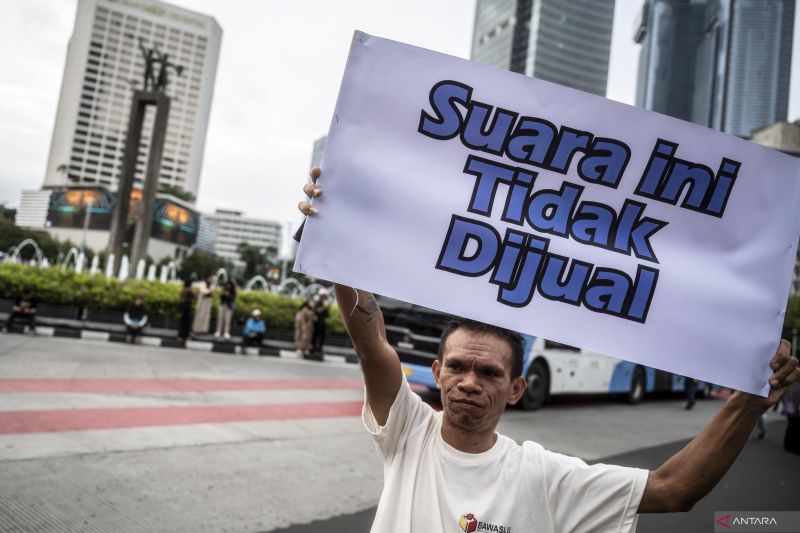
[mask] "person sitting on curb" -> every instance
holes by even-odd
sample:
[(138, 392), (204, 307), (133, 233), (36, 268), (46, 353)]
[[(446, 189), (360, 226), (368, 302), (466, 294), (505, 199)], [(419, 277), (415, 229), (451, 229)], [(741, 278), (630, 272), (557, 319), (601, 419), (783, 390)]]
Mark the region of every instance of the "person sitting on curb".
[(251, 316), (247, 319), (243, 333), (243, 339), (242, 344), (243, 348), (247, 348), (249, 346), (255, 346), (260, 347), (264, 338), (265, 330), (265, 324), (261, 317), (261, 311), (258, 309), (254, 309), (251, 314)]
[(31, 289), (26, 287), (16, 297), (13, 304), (6, 323), (6, 330), (10, 332), (14, 323), (17, 319), (21, 319), (27, 322), (28, 328), (30, 333), (35, 333), (36, 329), (36, 318), (38, 311), (38, 302)]
[[(498, 327), (463, 319), (453, 322), (442, 334), (438, 357), (431, 366), (443, 407), (439, 413), (413, 393), (402, 370), (396, 350), (388, 343), (382, 313), (372, 293), (335, 283), (334, 290), (343, 321), (358, 356), (366, 387), (362, 421), (375, 441), (384, 464), (384, 485), (371, 531), (407, 533), (443, 533), (447, 531), (477, 531), (481, 522), (485, 531), (592, 532), (635, 532), (639, 513), (686, 512), (713, 489), (737, 458), (761, 414), (777, 403), (789, 386), (800, 378), (797, 359), (790, 356), (790, 344), (785, 339), (777, 342), (776, 354), (767, 363), (772, 371), (767, 398), (735, 391), (704, 430), (694, 440), (654, 471), (603, 464), (588, 465), (581, 459), (551, 452), (531, 440), (520, 444), (495, 431), (506, 407), (519, 401), (528, 385), (522, 374), (524, 346), (521, 334)], [(312, 181), (303, 188), (313, 199), (322, 195), (319, 167), (311, 170)], [(319, 208), (303, 201), (298, 207), (305, 215), (315, 215)]]
[(148, 317), (144, 306), (142, 297), (136, 296), (131, 305), (125, 313), (123, 319), (126, 326), (126, 341), (132, 344), (140, 342), (139, 338), (148, 322)]

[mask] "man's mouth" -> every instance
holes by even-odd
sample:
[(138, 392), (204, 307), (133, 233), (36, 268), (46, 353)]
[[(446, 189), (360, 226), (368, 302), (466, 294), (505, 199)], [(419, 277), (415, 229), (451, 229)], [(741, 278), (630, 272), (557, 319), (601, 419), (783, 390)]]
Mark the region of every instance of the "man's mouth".
[(471, 400), (465, 399), (456, 399), (451, 401), (453, 402), (451, 403), (456, 403), (458, 404), (465, 405), (478, 408), (480, 408), (483, 406), (479, 403)]

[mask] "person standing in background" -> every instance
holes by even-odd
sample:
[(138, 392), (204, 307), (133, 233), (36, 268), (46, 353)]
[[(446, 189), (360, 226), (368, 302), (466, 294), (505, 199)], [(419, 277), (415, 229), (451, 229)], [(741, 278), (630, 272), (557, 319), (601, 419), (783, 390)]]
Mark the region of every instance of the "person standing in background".
[(687, 401), (685, 408), (686, 410), (690, 410), (694, 407), (696, 400), (696, 393), (697, 383), (693, 378), (689, 377), (685, 377), (684, 385)]
[(224, 283), (220, 297), (220, 304), (218, 309), (217, 324), (216, 331), (214, 336), (217, 337), (223, 336), (226, 340), (230, 338), (230, 325), (235, 305), (236, 293), (236, 286), (232, 280), (229, 280)]
[(312, 333), (314, 328), (315, 314), (312, 308), (310, 299), (302, 304), (302, 305), (296, 314), (294, 323), (295, 349), (304, 356), (309, 354)]
[(206, 278), (201, 284), (198, 291), (198, 295), (192, 329), (193, 334), (200, 334), (204, 335), (209, 332), (211, 313), (213, 298), (213, 291), (210, 278)]
[(178, 341), (184, 341), (189, 337), (192, 320), (192, 306), (194, 298), (194, 293), (191, 287), (192, 283), (190, 279), (186, 279), (182, 290), (180, 294), (179, 306), (180, 320), (178, 335)]
[(321, 354), (323, 345), (325, 340), (326, 330), (327, 325), (326, 321), (329, 315), (328, 291), (324, 289), (320, 289), (317, 300), (314, 306), (315, 319), (313, 329), (313, 334), (312, 345), (313, 343), (312, 353), (317, 354)]

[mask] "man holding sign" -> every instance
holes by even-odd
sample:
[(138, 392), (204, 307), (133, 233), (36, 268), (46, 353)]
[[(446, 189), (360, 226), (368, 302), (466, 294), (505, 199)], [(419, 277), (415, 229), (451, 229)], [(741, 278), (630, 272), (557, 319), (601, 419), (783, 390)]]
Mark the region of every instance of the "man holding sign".
[[(639, 512), (686, 511), (713, 488), (739, 454), (756, 421), (800, 375), (786, 341), (778, 343), (800, 229), (800, 166), (796, 159), (708, 129), (531, 78), (356, 32), (323, 156), (325, 197), (315, 168), (304, 191), (318, 202), (299, 206), (310, 217), (295, 264), (296, 271), (336, 282), (336, 295), (345, 324), (361, 361), (366, 384), (365, 425), (375, 437), (385, 464), (385, 485), (373, 530), (407, 532), (631, 531)], [(514, 330), (737, 389), (705, 431), (655, 472), (595, 464), (545, 451), (535, 443), (518, 444), (494, 432), (502, 412), (525, 392), (519, 335)], [(371, 291), (469, 319), (445, 330), (432, 371), (442, 396), (443, 412), (437, 414), (410, 391), (384, 330), (382, 317)]]
[[(382, 315), (372, 293), (337, 284), (334, 289), (344, 322), (360, 360), (366, 387), (366, 401), (363, 413), (364, 424), (375, 439), (384, 462), (384, 487), (372, 531), (424, 533), (490, 531), (501, 533), (516, 531), (635, 531), (638, 513), (685, 512), (714, 488), (741, 451), (761, 414), (777, 403), (789, 385), (800, 379), (797, 359), (789, 355), (790, 344), (782, 339), (769, 365), (774, 372), (769, 380), (771, 389), (767, 398), (736, 391), (708, 426), (699, 436), (655, 471), (599, 464), (588, 466), (582, 460), (549, 452), (531, 441), (520, 445), (494, 431), (505, 408), (519, 401), (527, 385), (522, 375), (522, 337), (508, 330), (468, 320), (454, 321), (442, 335), (439, 358), (431, 367), (441, 392), (442, 413), (437, 413), (412, 392), (404, 378), (397, 353), (387, 341)], [(320, 169), (315, 167), (303, 192), (313, 198), (321, 197)], [(298, 208), (306, 215), (316, 215), (318, 208), (302, 201)]]

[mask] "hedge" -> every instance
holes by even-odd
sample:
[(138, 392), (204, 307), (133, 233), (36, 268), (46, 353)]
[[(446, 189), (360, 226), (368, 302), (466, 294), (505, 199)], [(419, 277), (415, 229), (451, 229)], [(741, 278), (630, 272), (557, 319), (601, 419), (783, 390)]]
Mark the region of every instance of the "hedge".
[[(114, 278), (108, 279), (101, 275), (78, 274), (71, 270), (63, 271), (60, 267), (38, 268), (3, 262), (0, 266), (0, 298), (14, 299), (24, 287), (30, 288), (41, 302), (45, 303), (81, 307), (98, 310), (125, 310), (136, 296), (143, 296), (149, 314), (179, 319), (178, 305), (182, 285), (178, 283), (162, 283), (129, 279), (123, 282)], [(295, 313), (303, 303), (302, 299), (259, 291), (238, 291), (234, 319), (243, 320), (255, 308), (260, 308), (267, 324), (278, 329), (292, 329)], [(327, 322), (330, 333), (345, 333), (337, 307), (333, 305)], [(219, 287), (214, 294), (214, 307), (219, 306)]]

